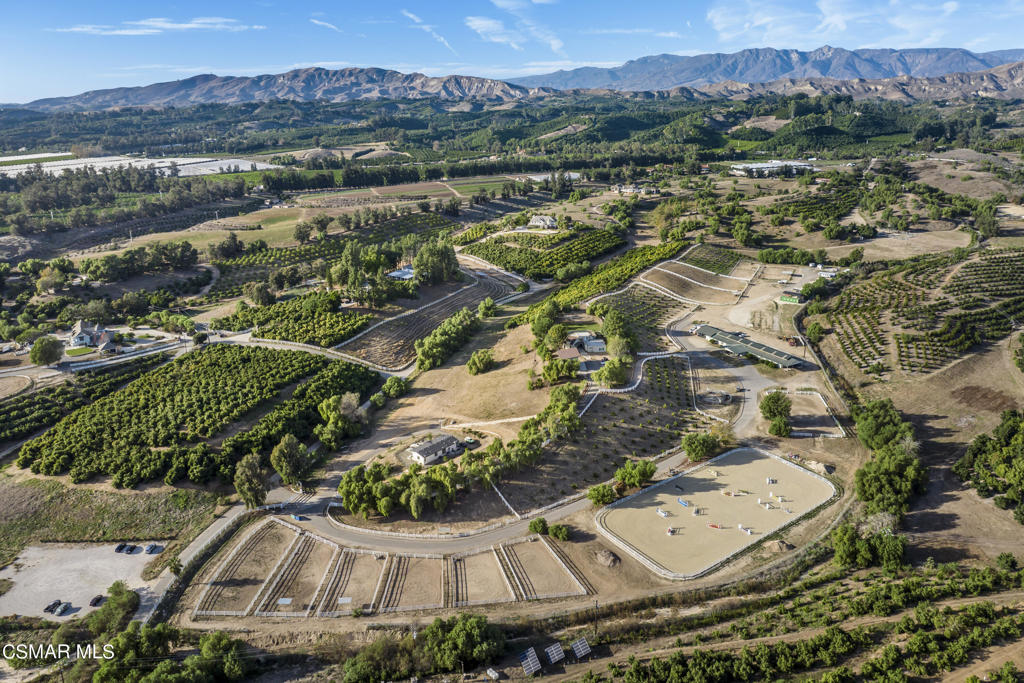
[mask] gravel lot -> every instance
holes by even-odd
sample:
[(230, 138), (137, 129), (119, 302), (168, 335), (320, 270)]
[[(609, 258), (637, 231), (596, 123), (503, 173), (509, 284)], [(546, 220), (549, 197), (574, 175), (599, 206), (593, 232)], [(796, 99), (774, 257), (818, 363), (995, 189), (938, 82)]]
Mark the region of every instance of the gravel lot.
[(120, 579), (133, 589), (151, 589), (156, 581), (146, 582), (141, 579), (142, 568), (154, 557), (144, 553), (145, 542), (130, 556), (113, 552), (116, 544), (49, 544), (27, 547), (14, 563), (0, 570), (0, 577), (15, 581), (10, 591), (0, 597), (0, 617), (13, 614), (48, 617), (42, 610), (50, 602), (57, 599), (71, 602), (72, 606), (60, 620), (89, 613), (94, 609), (87, 604), (97, 594), (105, 594), (110, 585)]

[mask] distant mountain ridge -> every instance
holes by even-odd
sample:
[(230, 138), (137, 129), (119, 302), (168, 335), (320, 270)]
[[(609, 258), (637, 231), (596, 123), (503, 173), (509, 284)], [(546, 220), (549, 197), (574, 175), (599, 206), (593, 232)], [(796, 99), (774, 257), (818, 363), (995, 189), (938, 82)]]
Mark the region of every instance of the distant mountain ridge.
[(684, 87), (697, 88), (721, 82), (763, 83), (784, 79), (814, 78), (851, 79), (883, 79), (904, 76), (931, 77), (960, 72), (977, 72), (1024, 59), (1024, 49), (977, 53), (957, 48), (872, 49), (848, 50), (827, 45), (812, 51), (760, 48), (742, 50), (735, 53), (713, 53), (688, 56), (665, 54), (642, 57), (612, 68), (585, 67), (566, 71), (509, 79), (514, 83), (531, 88), (576, 89), (606, 89), (622, 91), (653, 91)]
[[(908, 101), (989, 97), (1005, 99), (1024, 98), (1024, 62), (1008, 63), (982, 70), (963, 69), (947, 71), (965, 55), (973, 55), (967, 66), (980, 66), (982, 57), (994, 62), (1015, 57), (1024, 61), (1024, 50), (1007, 50), (976, 55), (964, 50), (942, 49), (849, 51), (823, 47), (808, 54), (793, 50), (748, 50), (732, 55), (703, 55), (718, 58), (719, 68), (705, 74), (741, 73), (749, 78), (729, 78), (697, 85), (641, 88), (594, 86), (559, 89), (554, 86), (535, 86), (477, 77), (457, 75), (434, 77), (376, 68), (349, 68), (337, 70), (318, 68), (298, 69), (281, 74), (244, 77), (205, 75), (151, 85), (91, 91), (73, 96), (36, 100), (20, 107), (38, 111), (86, 111), (138, 106), (159, 107), (213, 103), (232, 104), (275, 100), (330, 101), (431, 98), (459, 103), (469, 101), (494, 104), (567, 96), (603, 95), (641, 99), (668, 98), (699, 100), (727, 98), (740, 99), (766, 94), (847, 94), (859, 99), (874, 98)], [(792, 76), (768, 78), (775, 71), (793, 72), (792, 61), (815, 56), (816, 67), (807, 62), (802, 71), (859, 72), (864, 56), (876, 55), (876, 64), (887, 59), (891, 70), (898, 68), (919, 72), (940, 71), (934, 76), (902, 75), (887, 77), (840, 76)], [(662, 55), (629, 62), (625, 65), (662, 60), (673, 63), (677, 56)], [(835, 56), (835, 65), (826, 68), (825, 55)], [(726, 69), (724, 57), (738, 58)]]
[(204, 103), (236, 103), (282, 99), (306, 101), (317, 100), (342, 101), (365, 99), (423, 98), (430, 97), (455, 100), (474, 99), (489, 101), (506, 101), (522, 99), (543, 94), (546, 89), (534, 89), (497, 80), (468, 76), (429, 77), (418, 73), (409, 74), (378, 68), (347, 68), (336, 70), (312, 67), (274, 75), (247, 77), (200, 75), (181, 80), (136, 87), (127, 87), (90, 91), (75, 96), (41, 99), (22, 106), (41, 111), (70, 110), (91, 110), (130, 106), (186, 106)]

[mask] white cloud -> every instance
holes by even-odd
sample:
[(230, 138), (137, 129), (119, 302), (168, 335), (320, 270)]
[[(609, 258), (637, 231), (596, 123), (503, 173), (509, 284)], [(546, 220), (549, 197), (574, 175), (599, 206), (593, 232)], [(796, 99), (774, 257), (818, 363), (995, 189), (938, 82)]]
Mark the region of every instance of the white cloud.
[[(494, 6), (507, 12), (516, 18), (516, 29), (522, 33), (529, 36), (533, 39), (548, 46), (551, 51), (560, 55), (564, 55), (564, 42), (551, 29), (537, 21), (531, 15), (530, 10), (531, 4), (525, 0), (490, 0)], [(548, 4), (535, 2), (532, 4)]]
[(816, 0), (814, 7), (803, 7), (781, 0), (713, 0), (704, 18), (717, 34), (719, 43), (732, 47), (764, 47), (811, 49), (827, 43), (849, 47), (913, 47), (935, 45), (957, 31), (953, 16), (959, 9), (959, 4), (952, 0), (941, 3), (928, 3), (921, 0)]
[(340, 28), (333, 24), (319, 19), (311, 18), (309, 21), (314, 24), (320, 26), (324, 27), (337, 32), (341, 33), (343, 32)]
[(119, 25), (80, 24), (75, 26), (50, 29), (57, 32), (96, 35), (107, 35), (130, 36), (162, 34), (166, 32), (187, 31), (195, 30), (236, 32), (266, 29), (261, 25), (245, 25), (235, 19), (220, 17), (197, 17), (187, 21), (176, 21), (160, 17), (123, 22)]
[(521, 44), (523, 40), (522, 35), (515, 31), (507, 28), (500, 20), (478, 16), (467, 16), (464, 21), (467, 27), (477, 33), (483, 40), (500, 44), (504, 44), (516, 50), (522, 50)]
[(417, 15), (406, 9), (402, 9), (400, 13), (413, 22), (412, 28), (416, 28), (422, 30), (447, 48), (454, 54), (458, 54), (445, 38), (436, 31), (434, 26), (426, 23)]

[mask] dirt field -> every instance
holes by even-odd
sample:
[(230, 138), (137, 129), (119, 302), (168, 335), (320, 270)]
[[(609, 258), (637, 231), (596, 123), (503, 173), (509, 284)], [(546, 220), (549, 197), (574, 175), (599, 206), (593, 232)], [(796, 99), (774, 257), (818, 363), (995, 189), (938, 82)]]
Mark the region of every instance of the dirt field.
[(346, 549), (340, 556), (336, 569), (328, 579), (319, 609), (324, 612), (341, 611), (346, 612), (351, 609), (357, 608), (363, 610), (368, 609), (374, 597), (374, 591), (385, 565), (384, 554), (380, 554), (381, 559), (370, 553), (361, 553)]
[[(965, 195), (981, 199), (986, 199), (997, 193), (1009, 193), (1012, 189), (1011, 185), (988, 172), (978, 170), (977, 164), (963, 161), (952, 162), (935, 159), (928, 159), (908, 163), (915, 180), (937, 187), (948, 193)], [(938, 155), (944, 158), (949, 158), (943, 153)]]
[(394, 556), (389, 576), (385, 580), (385, 593), (381, 600), (380, 611), (392, 611), (421, 608), (437, 607), (443, 604), (443, 592), (441, 582), (443, 559), (416, 558), (405, 556)]
[(255, 529), (251, 536), (242, 539), (244, 545), (232, 555), (228, 555), (210, 584), (211, 588), (198, 608), (202, 611), (244, 611), (263, 586), (276, 564), (295, 539), (296, 533), (271, 519)]
[(475, 554), (453, 559), (452, 564), (453, 571), (452, 576), (456, 605), (462, 603), (501, 602), (513, 599), (514, 595), (510, 593), (500, 566), (493, 550), (488, 549)]
[[(614, 541), (637, 550), (663, 569), (685, 578), (697, 576), (817, 507), (833, 496), (836, 490), (830, 483), (795, 465), (757, 450), (744, 448), (732, 451), (695, 469), (659, 484), (602, 511), (599, 522)], [(673, 536), (666, 533), (667, 528), (675, 529)]]
[(31, 380), (25, 376), (4, 376), (0, 378), (0, 398), (11, 396), (23, 390), (31, 385)]
[(311, 606), (320, 583), (331, 564), (335, 548), (308, 535), (304, 535), (292, 558), (282, 570), (274, 589), (267, 594), (259, 610), (266, 612), (293, 613), (305, 613)]
[(820, 394), (804, 394), (790, 392), (789, 397), (792, 402), (791, 421), (793, 436), (827, 436), (841, 437), (842, 433), (826, 408), (824, 400)]
[[(885, 232), (872, 239), (852, 244), (844, 244), (824, 247), (832, 260), (843, 257), (856, 248), (863, 247), (865, 260), (890, 260), (896, 254), (903, 258), (951, 250), (958, 247), (966, 247), (970, 242), (970, 234), (959, 230), (923, 231), (915, 231), (905, 233)], [(816, 248), (803, 245), (802, 248)]]
[(668, 266), (662, 265), (646, 273), (642, 279), (669, 291), (682, 298), (699, 303), (714, 305), (722, 305), (735, 303), (737, 299), (737, 293), (732, 291), (723, 291), (702, 285), (668, 269)]
[(526, 599), (540, 599), (567, 594), (581, 594), (580, 590), (574, 579), (563, 569), (543, 541), (536, 539), (530, 542), (504, 546), (504, 550), (521, 585)]

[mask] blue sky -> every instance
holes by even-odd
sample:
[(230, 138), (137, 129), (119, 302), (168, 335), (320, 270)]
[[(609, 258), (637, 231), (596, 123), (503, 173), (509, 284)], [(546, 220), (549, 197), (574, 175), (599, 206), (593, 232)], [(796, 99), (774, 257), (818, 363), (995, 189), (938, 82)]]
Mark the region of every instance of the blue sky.
[(922, 2), (917, 0), (645, 0), (630, 2), (598, 0), (521, 0), (326, 2), (255, 0), (244, 2), (150, 2), (46, 0), (4, 3), (0, 32), (0, 102), (24, 102), (41, 97), (69, 95), (87, 90), (174, 80), (201, 73), (255, 75), (308, 66), (375, 66), (440, 75), (455, 73), (503, 78), (588, 65), (611, 66), (648, 54), (726, 52), (752, 47), (813, 49), (823, 44), (844, 47), (963, 47), (977, 51), (1024, 47), (1014, 26), (1024, 26), (1024, 0)]

